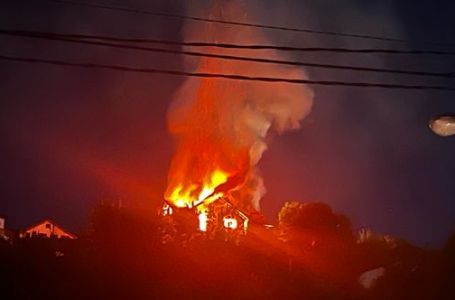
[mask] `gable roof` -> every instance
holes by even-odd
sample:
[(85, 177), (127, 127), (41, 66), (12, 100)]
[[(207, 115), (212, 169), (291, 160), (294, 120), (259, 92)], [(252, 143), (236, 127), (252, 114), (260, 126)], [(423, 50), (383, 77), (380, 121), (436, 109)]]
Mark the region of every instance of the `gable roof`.
[(64, 233), (73, 238), (76, 238), (77, 236), (71, 233), (67, 230), (55, 222), (49, 219), (45, 219), (28, 227), (27, 227), (23, 230), (20, 232), (26, 232), (32, 229), (45, 223), (49, 223), (63, 231)]

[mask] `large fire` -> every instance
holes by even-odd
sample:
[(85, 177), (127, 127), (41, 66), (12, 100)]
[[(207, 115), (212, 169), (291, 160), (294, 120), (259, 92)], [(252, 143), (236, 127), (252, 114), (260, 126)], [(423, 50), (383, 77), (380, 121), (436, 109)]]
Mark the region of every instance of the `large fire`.
[(195, 207), (202, 203), (208, 204), (223, 196), (223, 192), (214, 193), (216, 187), (226, 182), (228, 177), (227, 173), (217, 169), (215, 169), (206, 180), (204, 180), (200, 186), (194, 183), (187, 186), (183, 186), (183, 184), (178, 184), (171, 192), (167, 200), (174, 204), (175, 206), (180, 207)]
[[(166, 202), (177, 208), (192, 208), (197, 213), (200, 231), (207, 231), (211, 220), (218, 219), (225, 228), (236, 229), (248, 223), (247, 213), (260, 210), (259, 201), (265, 192), (262, 179), (256, 167), (263, 153), (267, 148), (266, 137), (268, 132), (273, 130), (278, 133), (299, 128), (299, 121), (308, 114), (312, 103), (312, 92), (305, 86), (227, 80), (208, 78), (188, 78), (176, 94), (168, 114), (168, 127), (176, 142), (176, 151), (171, 163), (165, 195)], [(294, 78), (307, 78), (300, 69), (271, 65), (258, 64), (201, 57), (189, 59), (188, 66), (202, 73), (225, 73), (251, 75), (288, 76)], [(268, 43), (264, 35), (255, 28), (238, 30), (234, 27), (194, 22), (187, 24), (184, 32), (185, 40), (198, 41), (224, 42), (241, 44), (252, 43)], [(215, 1), (207, 14), (218, 19), (225, 18), (239, 20), (246, 17), (244, 4), (239, 1)], [(254, 56), (259, 54), (253, 50), (212, 49), (203, 49), (207, 52)], [(279, 58), (276, 53), (269, 51), (266, 57)], [(220, 213), (215, 217), (213, 210), (216, 206)]]

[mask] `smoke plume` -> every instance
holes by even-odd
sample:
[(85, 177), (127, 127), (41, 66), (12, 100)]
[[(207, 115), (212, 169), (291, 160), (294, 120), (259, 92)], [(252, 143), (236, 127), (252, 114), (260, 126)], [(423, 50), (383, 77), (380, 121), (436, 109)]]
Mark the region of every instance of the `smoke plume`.
[[(221, 170), (229, 175), (227, 181), (216, 189), (231, 193), (238, 205), (245, 208), (259, 210), (259, 201), (266, 191), (257, 167), (263, 153), (267, 148), (267, 136), (272, 132), (280, 133), (300, 128), (300, 122), (310, 111), (312, 105), (313, 93), (307, 86), (278, 83), (267, 83), (206, 78), (188, 78), (177, 92), (168, 112), (168, 127), (176, 142), (176, 151), (169, 170), (168, 187), (165, 197), (168, 198), (177, 188), (196, 197), (201, 191), (203, 184), (215, 170)], [(301, 69), (266, 64), (249, 63), (209, 58), (192, 58), (186, 61), (186, 66), (198, 72), (219, 73), (295, 78), (307, 78)], [(243, 44), (261, 43), (268, 44), (267, 37), (258, 29), (190, 21), (184, 28), (184, 40), (189, 41), (201, 41)], [(207, 16), (211, 18), (255, 22), (254, 18), (248, 15), (239, 1), (216, 1), (208, 12), (198, 12), (194, 14)], [(203, 49), (207, 52), (256, 57), (260, 55), (279, 60), (279, 55), (272, 51), (233, 50)]]

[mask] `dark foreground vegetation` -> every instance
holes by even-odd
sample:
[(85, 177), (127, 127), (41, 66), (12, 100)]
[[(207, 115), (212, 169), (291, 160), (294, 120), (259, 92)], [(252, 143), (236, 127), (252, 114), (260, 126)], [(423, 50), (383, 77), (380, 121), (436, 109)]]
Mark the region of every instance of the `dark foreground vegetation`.
[[(171, 236), (163, 236), (161, 219), (126, 209), (121, 209), (108, 205), (101, 205), (94, 209), (91, 219), (91, 229), (76, 240), (61, 240), (36, 238), (28, 239), (0, 240), (0, 299), (258, 299), (455, 299), (455, 235), (450, 238), (443, 249), (433, 250), (418, 248), (404, 241), (365, 230), (358, 234), (352, 231), (349, 220), (344, 216), (335, 214), (324, 204), (300, 204), (295, 203), (284, 206), (279, 215), (279, 227), (267, 228), (258, 224), (251, 224), (248, 235), (239, 239), (228, 238), (230, 234), (221, 232), (212, 239), (183, 230)], [(370, 269), (377, 275), (368, 282), (363, 274)]]

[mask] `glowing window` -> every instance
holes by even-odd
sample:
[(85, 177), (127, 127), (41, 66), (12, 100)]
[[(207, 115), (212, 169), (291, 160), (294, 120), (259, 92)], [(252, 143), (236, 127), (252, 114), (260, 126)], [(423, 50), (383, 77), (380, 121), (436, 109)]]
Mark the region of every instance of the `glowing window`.
[(238, 225), (238, 223), (236, 219), (231, 217), (226, 217), (223, 219), (224, 223), (224, 227), (227, 228), (232, 229), (236, 229)]
[(207, 214), (206, 212), (202, 212), (198, 215), (199, 223), (199, 230), (203, 232), (206, 232), (207, 230), (207, 225), (208, 221)]

